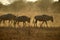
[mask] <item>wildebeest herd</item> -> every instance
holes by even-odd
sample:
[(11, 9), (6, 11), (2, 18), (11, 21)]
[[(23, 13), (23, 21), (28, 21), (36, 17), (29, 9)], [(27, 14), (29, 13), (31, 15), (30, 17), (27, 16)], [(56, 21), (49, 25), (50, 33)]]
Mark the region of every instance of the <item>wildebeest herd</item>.
[[(1, 15), (0, 18), (0, 24), (1, 22), (6, 23), (4, 22), (8, 20), (9, 22), (9, 23), (13, 21), (14, 21), (13, 25), (14, 23), (14, 27), (17, 23), (19, 26), (19, 22), (23, 22), (23, 26), (25, 26), (27, 21), (29, 24), (31, 22), (31, 18), (27, 16), (16, 16), (12, 14), (4, 14), (6, 15)], [(47, 21), (49, 21), (53, 22), (53, 16), (45, 15), (36, 15), (33, 20), (34, 26), (34, 27), (37, 26), (37, 21), (42, 21), (42, 24), (39, 26), (43, 26), (41, 25), (45, 22), (47, 26)]]

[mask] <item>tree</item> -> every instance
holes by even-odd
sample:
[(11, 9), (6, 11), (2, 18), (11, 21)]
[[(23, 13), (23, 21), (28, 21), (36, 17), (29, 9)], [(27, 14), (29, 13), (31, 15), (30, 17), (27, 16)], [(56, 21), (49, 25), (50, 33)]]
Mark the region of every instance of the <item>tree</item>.
[(55, 13), (60, 13), (60, 2), (54, 2), (51, 7), (51, 10)]
[(25, 3), (22, 1), (17, 1), (15, 2), (10, 5), (9, 4), (9, 9), (10, 7), (12, 11), (19, 11), (23, 9), (24, 7), (25, 9)]
[(41, 12), (46, 12), (49, 6), (51, 5), (52, 1), (53, 0), (40, 0), (42, 1), (38, 0), (38, 2), (37, 7), (40, 8)]

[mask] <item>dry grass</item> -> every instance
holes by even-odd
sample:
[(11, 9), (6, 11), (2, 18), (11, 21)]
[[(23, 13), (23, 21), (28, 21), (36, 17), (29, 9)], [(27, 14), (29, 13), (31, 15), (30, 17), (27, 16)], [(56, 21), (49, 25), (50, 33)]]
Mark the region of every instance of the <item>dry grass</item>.
[(11, 28), (7, 27), (1, 27), (0, 30), (0, 40), (60, 40), (60, 28), (36, 28), (38, 27), (32, 28), (33, 27), (29, 28), (30, 27), (22, 28), (15, 28), (9, 27)]

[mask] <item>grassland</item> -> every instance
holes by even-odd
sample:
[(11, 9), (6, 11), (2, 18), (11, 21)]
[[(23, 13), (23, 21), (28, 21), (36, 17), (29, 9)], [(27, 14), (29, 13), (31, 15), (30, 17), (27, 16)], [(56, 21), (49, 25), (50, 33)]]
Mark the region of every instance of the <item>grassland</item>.
[(6, 27), (0, 27), (0, 40), (60, 40), (60, 28), (44, 28), (32, 27), (19, 28)]

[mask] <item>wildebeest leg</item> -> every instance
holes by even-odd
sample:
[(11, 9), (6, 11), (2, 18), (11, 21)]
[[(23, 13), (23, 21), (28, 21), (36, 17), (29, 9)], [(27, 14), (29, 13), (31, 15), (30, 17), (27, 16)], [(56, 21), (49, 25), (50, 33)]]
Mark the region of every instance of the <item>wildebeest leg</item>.
[(34, 23), (34, 27), (37, 27), (37, 23)]
[(19, 23), (20, 22), (17, 22), (18, 26), (20, 26)]
[(25, 27), (26, 25), (26, 21), (24, 25)]
[(35, 24), (34, 22), (34, 26), (35, 28)]
[(34, 26), (35, 25), (36, 28), (37, 26), (37, 21), (36, 19)]
[(47, 27), (48, 27), (47, 21), (45, 22)]
[(11, 26), (11, 21), (9, 20), (8, 24), (9, 22), (9, 26)]
[(0, 20), (0, 26), (2, 21), (3, 20)]
[(10, 19), (8, 23), (10, 24)]
[(5, 20), (2, 20), (3, 26), (5, 26)]
[(44, 20), (40, 26), (41, 28), (42, 26), (44, 22)]
[(30, 28), (30, 23), (28, 23), (28, 24)]
[(5, 20), (3, 20), (4, 25), (5, 24)]
[(35, 20), (33, 20), (34, 26), (35, 28)]
[(24, 23), (23, 21), (23, 28), (26, 24), (25, 21)]
[(0, 25), (2, 21), (3, 20), (0, 20)]
[(1, 25), (1, 20), (0, 23)]
[(16, 21), (14, 21), (13, 25), (14, 23), (14, 28), (16, 25)]
[(35, 27), (37, 27), (37, 22), (36, 25)]

